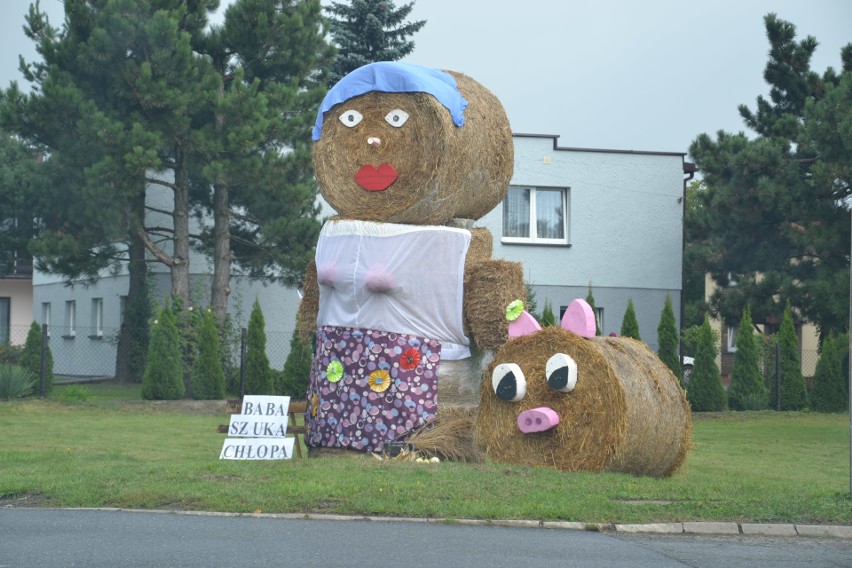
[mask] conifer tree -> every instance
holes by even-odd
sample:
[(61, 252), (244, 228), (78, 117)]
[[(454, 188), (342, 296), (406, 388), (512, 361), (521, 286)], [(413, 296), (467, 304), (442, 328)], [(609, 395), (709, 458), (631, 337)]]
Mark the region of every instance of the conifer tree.
[(630, 298), (624, 315), (620, 331), (620, 335), (623, 337), (630, 337), (641, 341), (638, 323), (632, 298)]
[(588, 287), (588, 293), (586, 298), (586, 302), (590, 305), (595, 316), (596, 328), (596, 336), (601, 336), (600, 322), (597, 316), (597, 311), (595, 301), (593, 294), (591, 281)]
[(842, 354), (834, 335), (830, 334), (822, 341), (820, 357), (814, 374), (810, 400), (813, 410), (821, 412), (845, 412), (848, 408), (848, 390), (845, 383), (842, 368)]
[(549, 300), (545, 300), (545, 303), (539, 324), (543, 327), (554, 327), (558, 325), (558, 323)]
[(717, 352), (713, 334), (709, 321), (709, 317), (705, 316), (704, 322), (699, 331), (693, 370), (687, 391), (687, 398), (693, 411), (700, 412), (726, 410), (726, 395), (721, 380), (720, 371), (716, 361)]
[(666, 364), (672, 371), (679, 380), (682, 376), (682, 367), (680, 363), (679, 350), (678, 331), (672, 304), (671, 296), (667, 294), (664, 306), (661, 315), (657, 330), (657, 336), (659, 345), (658, 354), (662, 362)]
[[(778, 340), (780, 344), (780, 370), (781, 374), (780, 387), (780, 410), (802, 410), (808, 406), (807, 393), (802, 375), (798, 339), (792, 317), (792, 309), (789, 302), (785, 309), (783, 318), (778, 334)], [(770, 403), (774, 404), (777, 399), (776, 386), (776, 381), (772, 381), (770, 393)]]
[(206, 310), (203, 314), (197, 340), (197, 355), (193, 363), (191, 371), (191, 389), (192, 397), (197, 400), (215, 400), (225, 398), (225, 379), (220, 357), (220, 340), (216, 323), (216, 319), (211, 310)]
[(414, 2), (410, 2), (397, 8), (392, 0), (350, 0), (349, 4), (342, 2), (332, 2), (326, 9), (330, 16), (331, 34), (339, 51), (331, 78), (331, 84), (336, 83), (343, 76), (355, 69), (369, 63), (381, 61), (395, 61), (401, 59), (413, 51), (415, 43), (407, 38), (421, 29), (426, 24), (425, 20), (410, 22), (405, 21), (413, 8)]
[(736, 350), (729, 388), (727, 393), (729, 407), (733, 410), (759, 410), (767, 407), (768, 395), (760, 369), (760, 355), (753, 331), (753, 325), (750, 310), (747, 306), (743, 311), (736, 338)]
[(249, 321), (246, 340), (245, 387), (246, 394), (259, 395), (274, 394), (273, 378), (266, 350), (265, 320), (258, 300), (255, 299)]
[(179, 335), (175, 322), (175, 317), (168, 303), (160, 311), (152, 327), (146, 368), (143, 379), (142, 388), (142, 398), (149, 400), (175, 400), (180, 399), (185, 395), (184, 374)]
[[(298, 333), (294, 332), (290, 342), (290, 350), (281, 373), (275, 376), (280, 379), (275, 386), (275, 392), (279, 395), (287, 395), (299, 399), (306, 396), (310, 376), (312, 357), (311, 345), (301, 341)], [(295, 329), (299, 329), (298, 322)]]
[[(40, 392), (42, 361), (42, 349), (43, 335), (42, 328), (37, 322), (33, 321), (29, 329), (21, 356), (20, 365), (34, 374), (38, 379), (36, 386), (36, 390)], [(45, 351), (45, 393), (49, 393), (52, 391), (54, 378), (53, 365), (53, 356), (48, 342)]]

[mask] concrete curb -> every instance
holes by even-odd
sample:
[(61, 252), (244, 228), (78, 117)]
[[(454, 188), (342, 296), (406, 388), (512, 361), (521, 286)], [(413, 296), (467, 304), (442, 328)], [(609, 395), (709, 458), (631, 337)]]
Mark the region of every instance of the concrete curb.
[(241, 513), (110, 508), (71, 508), (62, 510), (72, 510), (158, 514), (171, 514), (193, 516), (209, 516), (322, 521), (353, 521), (421, 523), (474, 526), (561, 530), (580, 530), (600, 532), (613, 532), (623, 534), (655, 534), (678, 535), (790, 537), (852, 539), (852, 526), (838, 525), (808, 525), (764, 523), (708, 522), (685, 522), (634, 524), (612, 523), (589, 523), (565, 521), (547, 521), (516, 519), (496, 519), (492, 520), (439, 518), (418, 518), (302, 513)]

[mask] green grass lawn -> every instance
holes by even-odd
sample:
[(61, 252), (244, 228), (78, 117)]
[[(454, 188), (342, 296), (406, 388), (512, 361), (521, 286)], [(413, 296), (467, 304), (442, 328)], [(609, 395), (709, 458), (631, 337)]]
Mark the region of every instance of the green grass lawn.
[[(554, 520), (637, 523), (697, 520), (852, 524), (852, 500), (849, 495), (849, 416), (774, 412), (696, 414), (692, 448), (685, 469), (668, 479), (641, 478), (623, 474), (575, 473), (493, 464), (420, 464), (402, 460), (379, 461), (371, 457), (303, 459), (273, 462), (217, 460), (225, 436), (216, 432), (216, 425), (228, 422), (223, 402), (212, 407), (182, 403), (126, 401), (138, 396), (139, 387), (89, 385), (92, 395), (88, 402), (70, 403), (50, 399), (0, 402), (0, 506), (106, 507), (276, 513), (305, 512), (421, 517)], [(52, 397), (62, 396), (58, 386)]]

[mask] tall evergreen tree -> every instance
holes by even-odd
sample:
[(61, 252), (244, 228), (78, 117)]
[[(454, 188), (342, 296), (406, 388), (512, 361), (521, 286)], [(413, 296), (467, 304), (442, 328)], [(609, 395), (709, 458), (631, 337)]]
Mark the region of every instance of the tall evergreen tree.
[[(29, 329), (21, 356), (20, 365), (32, 372), (34, 376), (38, 378), (36, 385), (36, 390), (40, 391), (41, 386), (42, 364), (42, 344), (44, 340), (42, 327), (37, 322), (33, 321)], [(45, 347), (44, 358), (45, 380), (45, 393), (50, 393), (53, 388), (54, 377), (52, 352), (48, 343)]]
[(184, 370), (180, 347), (180, 340), (173, 312), (168, 304), (160, 310), (157, 318), (152, 328), (146, 367), (142, 385), (142, 398), (149, 400), (175, 400), (180, 399), (185, 395)]
[(657, 336), (659, 345), (658, 350), (658, 355), (663, 363), (665, 363), (680, 380), (682, 376), (682, 367), (680, 363), (679, 350), (678, 331), (672, 304), (671, 296), (667, 294), (657, 330)]
[(768, 400), (768, 395), (760, 369), (760, 355), (757, 342), (755, 340), (750, 310), (747, 306), (743, 311), (736, 338), (736, 350), (731, 377), (731, 381), (727, 392), (729, 407), (733, 410), (758, 410), (766, 407)]
[(192, 397), (197, 400), (215, 400), (225, 398), (225, 378), (220, 359), (220, 351), (219, 336), (215, 317), (211, 311), (207, 310), (203, 314), (198, 335), (198, 344), (197, 355), (192, 365), (191, 372), (191, 389)]
[[(276, 378), (280, 376), (280, 382), (275, 385), (275, 392), (279, 395), (287, 395), (302, 400), (306, 395), (309, 381), (313, 351), (310, 344), (301, 341), (298, 333), (294, 332), (290, 342), (290, 350), (281, 373), (276, 375)], [(295, 329), (299, 329), (298, 322)]]
[(397, 8), (392, 0), (350, 0), (350, 3), (332, 2), (326, 9), (330, 16), (331, 34), (339, 51), (331, 78), (331, 84), (335, 83), (342, 77), (357, 68), (369, 63), (381, 61), (393, 61), (401, 59), (413, 51), (415, 43), (407, 38), (421, 29), (426, 24), (425, 20), (410, 22), (405, 21), (413, 8), (414, 2), (404, 4)]
[(31, 262), (31, 256), (28, 251), (28, 244), (36, 234), (34, 220), (37, 216), (35, 212), (35, 193), (37, 164), (38, 156), (32, 152), (17, 138), (9, 135), (0, 130), (0, 277), (18, 272), (22, 263), (29, 267)]
[(816, 323), (822, 335), (848, 327), (848, 304), (842, 300), (849, 284), (849, 199), (852, 195), (848, 155), (852, 144), (852, 43), (841, 49), (842, 73), (830, 68), (820, 75), (809, 67), (818, 42), (812, 37), (796, 40), (796, 26), (769, 13), (764, 19), (770, 50), (764, 76), (770, 87), (769, 98), (758, 96), (756, 110), (740, 105), (739, 113), (752, 134), (719, 132), (715, 140), (703, 133), (690, 145), (689, 152), (702, 172), (708, 190), (700, 194), (702, 205), (694, 231), (690, 231), (690, 243), (705, 251), (704, 263), (715, 280), (724, 287), (732, 278), (738, 285), (715, 295), (711, 300), (724, 319), (736, 320), (746, 304), (757, 321), (779, 317), (786, 302), (790, 302), (806, 320)]
[[(800, 410), (806, 408), (808, 404), (806, 387), (802, 376), (798, 337), (793, 322), (791, 305), (787, 303), (778, 335), (778, 340), (780, 344), (780, 370), (781, 374), (780, 387), (780, 410)], [(776, 381), (772, 381), (770, 392), (770, 404), (775, 405), (777, 400)]]
[(624, 337), (630, 337), (639, 340), (641, 340), (638, 323), (632, 298), (628, 298), (628, 303), (622, 322), (620, 330), (620, 335)]
[(716, 361), (717, 349), (709, 321), (709, 317), (705, 316), (704, 322), (699, 331), (693, 370), (687, 390), (687, 399), (695, 412), (719, 411), (726, 410), (726, 396), (724, 388), (721, 382), (720, 371)]
[(600, 321), (598, 320), (598, 316), (595, 301), (593, 294), (591, 281), (588, 287), (588, 293), (586, 298), (586, 302), (590, 305), (595, 316), (596, 328), (596, 337), (601, 335)]
[(223, 27), (213, 29), (198, 43), (198, 50), (211, 59), (217, 75), (217, 90), (209, 96), (214, 102), (199, 129), (198, 158), (199, 170), (194, 173), (195, 198), (198, 208), (210, 212), (214, 223), (205, 231), (204, 248), (212, 255), (214, 268), (210, 305), (221, 322), (227, 309), (230, 274), (237, 269), (256, 277), (281, 280), (289, 284), (300, 282), (319, 230), (310, 148), (310, 133), (319, 103), (325, 93), (328, 74), (333, 60), (333, 48), (325, 42), (324, 20), (319, 0), (239, 0), (227, 7)]
[(845, 412), (848, 408), (848, 389), (844, 380), (842, 354), (835, 336), (831, 334), (822, 341), (820, 357), (816, 367), (810, 399), (813, 410), (821, 412)]
[(245, 385), (246, 394), (258, 395), (269, 394), (274, 394), (273, 378), (266, 350), (265, 320), (258, 300), (255, 299), (249, 321), (246, 340)]
[(542, 327), (554, 327), (558, 325), (558, 323), (549, 300), (545, 300), (545, 303), (539, 323), (540, 323)]

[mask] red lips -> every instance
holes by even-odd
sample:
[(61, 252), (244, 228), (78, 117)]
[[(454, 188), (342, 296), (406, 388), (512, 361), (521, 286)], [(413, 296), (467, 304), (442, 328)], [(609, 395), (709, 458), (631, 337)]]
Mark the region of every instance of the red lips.
[(371, 191), (382, 191), (386, 189), (395, 182), (398, 177), (398, 173), (392, 165), (385, 163), (377, 167), (372, 165), (363, 165), (356, 174), (354, 178), (357, 184), (366, 190)]

